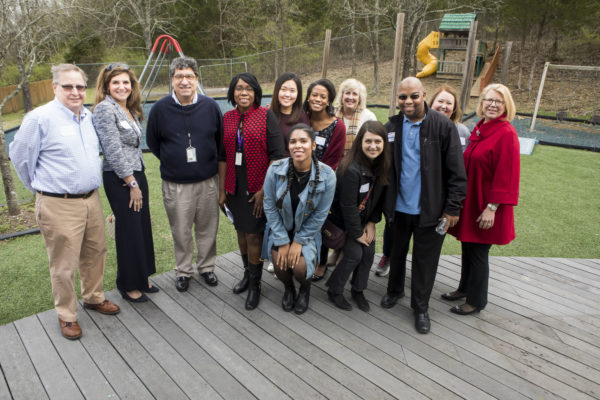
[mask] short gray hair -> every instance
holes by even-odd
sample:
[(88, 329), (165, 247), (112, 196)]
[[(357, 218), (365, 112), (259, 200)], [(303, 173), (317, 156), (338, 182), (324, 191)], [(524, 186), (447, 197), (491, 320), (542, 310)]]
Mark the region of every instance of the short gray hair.
[(58, 84), (59, 79), (61, 74), (65, 72), (75, 71), (80, 73), (86, 85), (88, 79), (86, 73), (79, 67), (73, 64), (63, 63), (62, 64), (54, 65), (51, 68), (52, 75), (54, 84)]
[(184, 57), (178, 57), (172, 60), (169, 69), (171, 79), (177, 70), (179, 70), (188, 68), (192, 69), (195, 75), (198, 76), (198, 68), (196, 60), (190, 57), (182, 56)]

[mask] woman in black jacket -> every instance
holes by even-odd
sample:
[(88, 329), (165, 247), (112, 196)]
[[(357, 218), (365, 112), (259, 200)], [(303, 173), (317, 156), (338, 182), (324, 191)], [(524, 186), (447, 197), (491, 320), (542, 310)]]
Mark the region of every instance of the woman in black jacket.
[(346, 231), (346, 240), (343, 250), (343, 258), (332, 274), (327, 282), (329, 299), (339, 308), (351, 311), (352, 307), (343, 296), (344, 287), (352, 273), (351, 288), (352, 298), (361, 310), (368, 311), (370, 307), (362, 292), (367, 286), (369, 272), (373, 261), (375, 249), (375, 225), (381, 218), (385, 188), (388, 184), (391, 161), (387, 139), (387, 130), (379, 121), (367, 121), (361, 127), (349, 153), (343, 160), (337, 172), (337, 184), (330, 219), (338, 226)]

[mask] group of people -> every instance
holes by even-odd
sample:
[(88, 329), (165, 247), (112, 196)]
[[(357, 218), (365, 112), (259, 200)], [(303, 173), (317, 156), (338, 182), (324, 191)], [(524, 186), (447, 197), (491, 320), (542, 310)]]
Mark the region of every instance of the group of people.
[[(328, 265), (336, 266), (326, 282), (328, 298), (337, 308), (353, 309), (342, 293), (350, 280), (352, 300), (361, 311), (371, 308), (364, 295), (375, 253), (376, 224), (385, 217), (384, 258), (389, 254), (389, 266), (379, 264), (376, 274), (390, 277), (381, 306), (389, 309), (403, 296), (409, 243), (413, 238), (411, 300), (417, 332), (426, 333), (430, 330), (428, 307), (445, 232), (450, 232), (463, 243), (462, 277), (458, 289), (441, 296), (448, 300), (466, 299), (465, 303), (450, 310), (463, 315), (481, 310), (487, 303), (488, 255), (491, 244), (506, 244), (515, 238), (513, 208), (518, 199), (519, 153), (517, 134), (510, 123), (516, 112), (509, 90), (502, 85), (489, 85), (482, 93), (477, 114), (483, 117), (471, 135), (461, 122), (454, 89), (446, 85), (437, 91), (428, 107), (424, 85), (416, 78), (405, 78), (398, 87), (398, 112), (384, 127), (366, 107), (367, 88), (354, 78), (343, 81), (338, 91), (327, 78), (310, 83), (304, 101), (301, 80), (294, 73), (284, 73), (276, 80), (270, 106), (262, 106), (262, 88), (254, 75), (244, 72), (232, 78), (226, 97), (234, 108), (223, 115), (216, 101), (197, 92), (198, 66), (193, 58), (179, 57), (171, 61), (169, 73), (173, 92), (155, 103), (148, 116), (146, 143), (160, 162), (163, 199), (174, 243), (176, 290), (186, 291), (195, 268), (208, 286), (219, 284), (214, 269), (220, 209), (233, 220), (244, 270), (243, 277), (232, 287), (235, 294), (246, 292), (245, 309), (252, 310), (259, 305), (264, 260), (271, 260), (276, 277), (285, 285), (281, 308), (301, 315), (308, 309), (311, 283), (325, 278)], [(142, 302), (158, 290), (148, 279), (156, 271), (145, 166), (141, 151), (143, 117), (139, 83), (127, 63), (105, 65), (98, 76), (93, 114), (83, 107), (87, 85), (86, 73), (71, 63), (52, 67), (55, 100), (27, 114), (9, 150), (19, 178), (36, 196), (36, 217), (47, 246), (53, 294), (62, 334), (71, 340), (80, 337), (73, 272), (79, 268), (84, 306), (110, 315), (119, 312), (119, 306), (104, 299), (102, 281), (106, 252), (103, 214), (97, 190), (102, 182), (115, 219), (117, 263), (117, 287), (125, 301)], [(322, 241), (322, 227), (327, 223), (342, 231), (343, 241), (328, 259), (329, 249)], [(98, 153), (99, 143), (105, 155), (101, 163)]]

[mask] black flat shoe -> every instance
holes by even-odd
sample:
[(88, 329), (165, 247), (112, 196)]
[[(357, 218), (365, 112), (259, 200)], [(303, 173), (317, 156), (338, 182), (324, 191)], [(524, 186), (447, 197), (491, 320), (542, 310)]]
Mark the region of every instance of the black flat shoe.
[(293, 284), (290, 286), (286, 286), (285, 289), (282, 300), (282, 307), (284, 311), (289, 312), (293, 310), (295, 306), (296, 291), (294, 286)]
[(176, 285), (175, 283), (176, 289), (180, 292), (184, 292), (188, 290), (189, 286), (189, 283), (190, 277), (180, 276), (176, 278)]
[(398, 295), (387, 293), (384, 295), (380, 303), (382, 307), (388, 309), (393, 307), (397, 302), (400, 298), (404, 297), (404, 292), (403, 292)]
[(328, 295), (329, 300), (338, 308), (349, 311), (353, 308), (351, 304), (344, 298), (343, 294), (339, 294), (328, 291), (327, 293)]
[(136, 298), (133, 298), (128, 295), (127, 292), (119, 290), (119, 291), (124, 299), (130, 302), (135, 303), (139, 303), (146, 302), (149, 300), (147, 296), (143, 293), (142, 293), (140, 297)]
[(142, 292), (149, 293), (156, 293), (160, 291), (159, 287), (153, 286), (151, 287), (145, 288), (141, 290)]
[(323, 275), (319, 276), (314, 273), (313, 274), (311, 278), (312, 283), (313, 282), (317, 282), (321, 280), (326, 276), (328, 268), (328, 266), (325, 266), (325, 271), (324, 269)]
[(471, 310), (467, 311), (462, 308), (465, 304), (462, 305), (456, 306), (455, 306), (450, 309), (450, 311), (456, 314), (463, 315), (469, 315), (474, 313), (478, 313), (480, 312), (482, 308), (478, 307), (476, 307)]
[[(441, 298), (445, 300), (451, 301), (455, 301), (466, 297), (466, 294), (456, 291), (452, 292), (448, 292), (441, 295)], [(457, 294), (452, 294), (455, 293)]]
[(423, 313), (415, 313), (414, 318), (415, 316), (415, 327), (418, 333), (425, 334), (427, 334), (430, 330), (430, 321), (429, 316), (427, 312)]

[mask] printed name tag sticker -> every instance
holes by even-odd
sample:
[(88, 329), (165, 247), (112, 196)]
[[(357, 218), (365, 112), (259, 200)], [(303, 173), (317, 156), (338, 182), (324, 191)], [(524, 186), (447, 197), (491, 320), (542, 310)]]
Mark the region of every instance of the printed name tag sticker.
[(368, 192), (370, 186), (369, 183), (366, 183), (360, 186), (360, 193), (363, 193)]
[(124, 129), (132, 129), (130, 125), (127, 121), (123, 120), (119, 122), (120, 126)]
[(326, 142), (326, 140), (325, 138), (320, 136), (316, 136), (315, 141), (317, 145), (324, 146)]
[(394, 142), (395, 138), (395, 132), (389, 132), (388, 135), (388, 142)]

